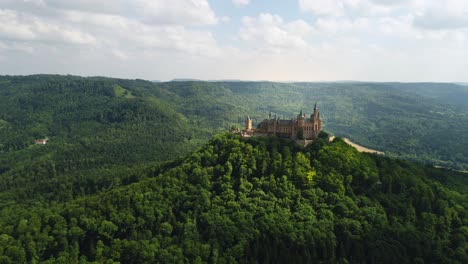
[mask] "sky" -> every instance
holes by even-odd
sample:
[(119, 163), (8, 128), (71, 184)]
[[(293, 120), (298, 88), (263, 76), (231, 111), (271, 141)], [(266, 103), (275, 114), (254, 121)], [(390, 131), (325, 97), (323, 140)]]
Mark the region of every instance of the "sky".
[(345, 80), (419, 82), (468, 82), (468, 0), (203, 0), (0, 0), (0, 75), (21, 75), (45, 73), (144, 79), (165, 81), (177, 78), (287, 81), (332, 81)]

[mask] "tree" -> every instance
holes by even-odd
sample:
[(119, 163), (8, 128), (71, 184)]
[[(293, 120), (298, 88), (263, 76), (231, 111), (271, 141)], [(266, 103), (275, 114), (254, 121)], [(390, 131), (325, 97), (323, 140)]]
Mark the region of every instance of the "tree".
[(304, 138), (304, 133), (303, 129), (299, 129), (297, 132), (297, 138), (301, 140), (305, 139)]

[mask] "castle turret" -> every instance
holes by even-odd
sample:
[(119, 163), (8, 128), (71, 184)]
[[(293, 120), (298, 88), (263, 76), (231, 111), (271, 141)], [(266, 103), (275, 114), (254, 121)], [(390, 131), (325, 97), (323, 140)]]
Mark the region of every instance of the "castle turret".
[(298, 116), (297, 115), (297, 119), (298, 127), (301, 128), (304, 126), (304, 117), (302, 109), (301, 110)]
[(322, 127), (321, 119), (320, 118), (320, 114), (319, 110), (317, 106), (317, 103), (315, 103), (313, 113), (311, 116), (311, 119), (313, 123), (313, 130), (317, 136), (320, 131), (321, 131)]
[(315, 103), (313, 112), (314, 118), (314, 120), (317, 116), (318, 118), (319, 113), (318, 106), (317, 108), (317, 103)]
[(245, 128), (248, 132), (248, 130), (252, 130), (252, 120), (250, 116), (249, 115), (245, 121)]

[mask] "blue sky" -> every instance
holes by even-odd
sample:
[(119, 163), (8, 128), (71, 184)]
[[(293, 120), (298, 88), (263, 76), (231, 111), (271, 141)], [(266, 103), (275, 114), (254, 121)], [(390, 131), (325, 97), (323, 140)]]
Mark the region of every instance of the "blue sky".
[(0, 0), (0, 74), (23, 74), (50, 73), (168, 80), (175, 78), (264, 80), (283, 81), (322, 81), (345, 80), (378, 81), (425, 81), (466, 82), (468, 65), (468, 1), (462, 0), (209, 0)]

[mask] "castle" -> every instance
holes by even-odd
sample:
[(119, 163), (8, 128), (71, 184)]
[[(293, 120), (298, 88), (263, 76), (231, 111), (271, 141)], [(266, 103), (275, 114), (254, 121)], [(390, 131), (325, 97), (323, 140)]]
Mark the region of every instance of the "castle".
[(320, 118), (320, 114), (316, 103), (313, 112), (310, 116), (310, 118), (306, 118), (306, 116), (301, 110), (297, 118), (287, 119), (272, 118), (271, 111), (269, 117), (258, 124), (257, 128), (252, 128), (252, 119), (249, 115), (245, 121), (245, 129), (240, 134), (245, 137), (256, 136), (276, 136), (298, 140), (312, 140), (318, 137), (319, 132), (322, 130), (322, 122)]

